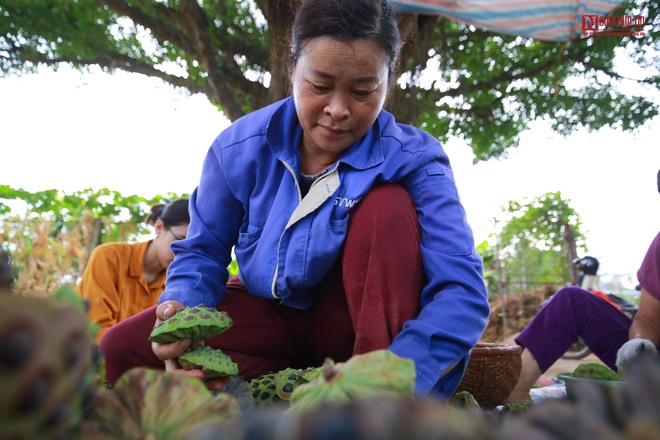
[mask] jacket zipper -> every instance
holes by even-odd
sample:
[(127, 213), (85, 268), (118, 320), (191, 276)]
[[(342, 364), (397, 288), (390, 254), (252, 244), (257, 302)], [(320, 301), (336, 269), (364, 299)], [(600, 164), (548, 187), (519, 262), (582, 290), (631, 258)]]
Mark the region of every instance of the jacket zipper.
[[(278, 275), (279, 264), (278, 260), (279, 250), (283, 236), (286, 231), (286, 227), (280, 237), (278, 241), (278, 245), (276, 251), (276, 265), (271, 285), (271, 294), (274, 299), (281, 299), (277, 293), (276, 288), (276, 283)], [(299, 183), (294, 171), (290, 165), (286, 162), (282, 161), (286, 169), (289, 171), (293, 178), (298, 193), (299, 201), (298, 199), (299, 205), (302, 200), (302, 194)]]
[[(276, 289), (276, 285), (279, 269), (279, 250), (281, 245), (281, 241), (288, 228), (288, 225), (282, 233), (278, 241), (278, 245), (276, 251), (276, 265), (271, 285), (271, 294), (274, 299), (280, 299), (280, 297), (277, 293)], [(298, 180), (294, 171), (290, 165), (286, 162), (282, 161), (286, 169), (289, 171), (293, 178), (298, 194), (299, 200), (298, 198), (299, 205), (302, 201), (302, 192)], [(310, 188), (314, 187), (317, 183), (334, 172), (335, 172), (338, 167), (339, 163), (338, 161), (333, 168), (329, 172), (325, 174), (315, 181), (313, 183)]]

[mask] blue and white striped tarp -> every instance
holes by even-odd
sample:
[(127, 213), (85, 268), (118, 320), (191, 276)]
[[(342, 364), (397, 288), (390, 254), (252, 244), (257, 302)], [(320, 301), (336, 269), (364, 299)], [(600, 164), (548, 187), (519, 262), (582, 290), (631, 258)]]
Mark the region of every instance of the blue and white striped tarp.
[(586, 15), (606, 15), (624, 2), (620, 0), (431, 0), (400, 0), (391, 2), (398, 10), (423, 14), (441, 15), (454, 20), (463, 22), (495, 32), (552, 41), (564, 41), (579, 37), (582, 33), (582, 17)]

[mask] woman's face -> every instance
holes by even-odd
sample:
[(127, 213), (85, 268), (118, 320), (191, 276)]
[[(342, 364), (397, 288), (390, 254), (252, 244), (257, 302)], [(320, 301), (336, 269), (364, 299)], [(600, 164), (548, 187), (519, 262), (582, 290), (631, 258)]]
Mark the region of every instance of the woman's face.
[(170, 227), (166, 226), (161, 220), (156, 220), (155, 227), (157, 236), (155, 242), (156, 240), (157, 257), (159, 262), (166, 270), (173, 260), (174, 259), (174, 255), (170, 248), (173, 241), (184, 239), (187, 235), (188, 225), (186, 224)]
[(293, 95), (298, 117), (303, 128), (303, 157), (319, 157), (328, 159), (328, 165), (333, 162), (351, 145), (367, 133), (383, 106), (386, 97), (388, 80), (388, 58), (386, 53), (377, 43), (367, 40), (358, 40), (351, 43), (346, 43), (327, 37), (321, 37), (313, 40), (303, 49), (292, 73)]

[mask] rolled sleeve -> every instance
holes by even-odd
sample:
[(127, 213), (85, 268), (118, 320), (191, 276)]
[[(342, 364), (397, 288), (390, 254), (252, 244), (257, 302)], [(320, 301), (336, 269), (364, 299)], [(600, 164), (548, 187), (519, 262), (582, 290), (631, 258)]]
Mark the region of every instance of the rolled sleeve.
[(244, 210), (242, 204), (234, 197), (226, 179), (220, 156), (212, 146), (204, 162), (200, 183), (191, 196), (189, 210), (191, 219), (186, 240), (173, 242), (172, 247), (175, 257), (169, 268), (165, 291), (160, 296), (159, 303), (169, 300), (176, 300), (187, 306), (205, 305), (209, 307), (215, 307), (225, 294), (228, 277), (227, 267), (231, 261), (231, 251), (236, 242)]

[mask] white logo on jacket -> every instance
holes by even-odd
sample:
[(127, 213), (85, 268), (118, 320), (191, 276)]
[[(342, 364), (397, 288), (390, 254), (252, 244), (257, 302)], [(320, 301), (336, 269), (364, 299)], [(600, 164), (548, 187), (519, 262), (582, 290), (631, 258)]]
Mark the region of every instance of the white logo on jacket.
[(335, 206), (344, 206), (348, 208), (351, 208), (355, 206), (362, 199), (360, 198), (355, 199), (351, 199), (344, 197), (336, 197), (334, 203)]

